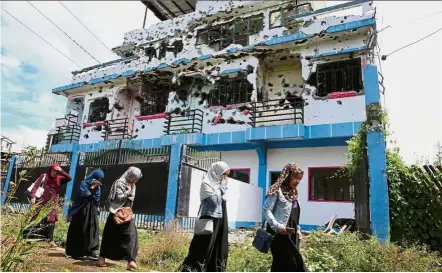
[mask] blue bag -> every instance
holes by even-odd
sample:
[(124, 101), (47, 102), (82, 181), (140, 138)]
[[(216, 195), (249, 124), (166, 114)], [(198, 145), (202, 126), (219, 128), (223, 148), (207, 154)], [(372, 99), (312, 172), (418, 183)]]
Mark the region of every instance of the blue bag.
[(264, 229), (265, 221), (264, 221), (261, 229), (258, 229), (258, 230), (252, 244), (256, 249), (262, 253), (268, 253), (269, 247), (270, 249), (270, 244), (273, 237), (271, 234), (270, 234)]

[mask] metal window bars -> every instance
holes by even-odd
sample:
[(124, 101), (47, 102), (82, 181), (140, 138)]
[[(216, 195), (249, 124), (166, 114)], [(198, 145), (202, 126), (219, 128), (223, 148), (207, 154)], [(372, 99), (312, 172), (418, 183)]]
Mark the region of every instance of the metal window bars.
[(132, 136), (133, 121), (128, 118), (123, 118), (119, 119), (109, 120), (104, 121), (104, 126), (102, 136), (105, 140), (109, 140), (122, 139), (131, 138)]
[(57, 131), (53, 138), (52, 144), (73, 143), (78, 143), (81, 131), (81, 127), (78, 123), (78, 116), (73, 114), (69, 114), (64, 118), (60, 119), (56, 119), (55, 125)]
[(253, 127), (269, 126), (287, 124), (304, 124), (304, 103), (302, 99), (298, 98), (292, 98), (290, 99), (286, 99), (270, 100), (258, 102), (251, 102), (250, 104), (252, 108), (249, 112), (250, 114), (250, 120), (249, 124)]
[(164, 132), (168, 135), (172, 134), (189, 133), (198, 133), (202, 132), (203, 122), (203, 111), (199, 109), (195, 109), (191, 110), (186, 110), (181, 113), (167, 113), (164, 128)]

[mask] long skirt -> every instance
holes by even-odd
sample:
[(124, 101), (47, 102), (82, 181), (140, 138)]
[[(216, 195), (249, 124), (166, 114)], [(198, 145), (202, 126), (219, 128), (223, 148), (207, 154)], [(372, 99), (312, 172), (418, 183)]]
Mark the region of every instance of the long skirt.
[(267, 232), (275, 235), (271, 241), (270, 248), (273, 260), (271, 267), (271, 272), (307, 272), (303, 259), (295, 244), (292, 240), (288, 235), (275, 234), (275, 232), (267, 225)]
[(107, 258), (113, 260), (118, 260), (135, 261), (138, 253), (138, 240), (137, 231), (133, 220), (127, 223), (121, 224), (115, 224), (113, 220), (114, 214), (110, 213), (108, 217), (104, 228), (100, 251), (100, 257)]
[(40, 239), (44, 240), (53, 241), (54, 232), (55, 228), (55, 222), (49, 222), (45, 217), (41, 222), (23, 231), (23, 236), (28, 239)]
[(66, 244), (66, 255), (74, 257), (82, 257), (90, 254), (94, 251), (99, 250), (99, 230), (98, 213), (98, 209), (96, 205), (92, 200), (88, 200), (83, 206), (76, 214), (72, 216), (71, 222), (68, 230)]
[[(228, 224), (226, 204), (224, 200), (222, 205), (223, 217), (219, 219), (213, 219), (214, 231), (212, 235), (194, 235), (190, 245), (188, 254), (180, 268), (180, 272), (226, 272), (227, 268), (228, 248)], [(203, 219), (210, 219), (210, 217), (200, 217)]]

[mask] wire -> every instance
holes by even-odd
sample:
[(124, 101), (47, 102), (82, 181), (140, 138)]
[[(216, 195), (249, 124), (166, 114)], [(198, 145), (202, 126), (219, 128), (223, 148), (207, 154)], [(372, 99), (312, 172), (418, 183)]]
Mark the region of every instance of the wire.
[(28, 1), (26, 2), (29, 4), (35, 9), (43, 16), (49, 21), (71, 40), (77, 45), (92, 58), (100, 64), (102, 63), (93, 56), (86, 50), (80, 45), (57, 25), (44, 14), (37, 8), (31, 3)]
[(387, 57), (407, 47), (417, 43), (433, 35), (442, 30), (442, 28), (439, 28), (439, 29), (432, 33), (414, 42), (404, 46), (386, 55), (383, 55), (381, 59), (385, 61)]
[(58, 1), (71, 15), (89, 31), (103, 46), (113, 53), (112, 50), (105, 45), (104, 42), (101, 41), (87, 26), (77, 17), (60, 1)]
[[(412, 22), (420, 20), (434, 15), (441, 14), (442, 12), (442, 11), (439, 11), (434, 13), (426, 15), (425, 15), (421, 17), (417, 18), (404, 22), (398, 22), (393, 25), (399, 25), (399, 24), (403, 26), (404, 24), (408, 24)], [(378, 33), (382, 32), (382, 31), (387, 29), (393, 26), (389, 25), (385, 27), (378, 31), (376, 32)]]
[(80, 68), (83, 68), (75, 62), (70, 58), (58, 49), (56, 48), (50, 43), (34, 31), (27, 26), (22, 22), (7, 11), (2, 7), (1, 8), (1, 9), (18, 22), (29, 30), (46, 43), (61, 54), (70, 61), (74, 64)]

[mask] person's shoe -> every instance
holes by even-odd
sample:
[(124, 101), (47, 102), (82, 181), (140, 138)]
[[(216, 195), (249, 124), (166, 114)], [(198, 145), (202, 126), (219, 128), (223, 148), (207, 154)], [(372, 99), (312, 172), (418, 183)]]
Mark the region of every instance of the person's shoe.
[(49, 247), (52, 248), (58, 247), (58, 245), (53, 241), (49, 241), (48, 244), (49, 242)]
[(95, 251), (91, 252), (87, 257), (87, 259), (94, 261), (97, 261), (98, 260), (98, 256)]

